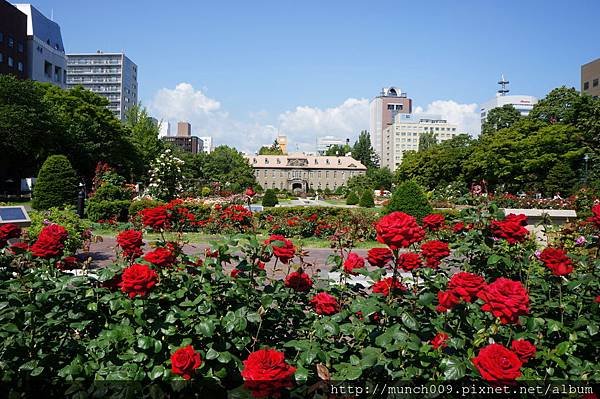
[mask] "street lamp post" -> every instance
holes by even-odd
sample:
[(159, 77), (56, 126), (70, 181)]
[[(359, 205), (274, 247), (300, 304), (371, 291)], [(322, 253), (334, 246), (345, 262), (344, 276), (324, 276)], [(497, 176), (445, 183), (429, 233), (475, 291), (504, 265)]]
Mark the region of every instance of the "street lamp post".
[(80, 190), (78, 194), (77, 209), (77, 213), (80, 218), (84, 218), (85, 200), (85, 191), (84, 189), (85, 187), (83, 183), (79, 183), (79, 188)]
[(588, 178), (588, 166), (589, 156), (590, 155), (586, 154), (584, 156), (585, 165), (584, 174), (584, 181), (586, 186), (587, 186)]

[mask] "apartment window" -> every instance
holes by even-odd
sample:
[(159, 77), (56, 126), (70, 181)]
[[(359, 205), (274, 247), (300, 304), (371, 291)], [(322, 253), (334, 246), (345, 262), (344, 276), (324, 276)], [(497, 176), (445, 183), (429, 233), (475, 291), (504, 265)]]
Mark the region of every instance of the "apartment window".
[(52, 76), (52, 64), (46, 61), (45, 60), (44, 67), (44, 73), (46, 77), (51, 78)]
[(8, 65), (9, 67), (13, 67), (14, 62), (12, 57), (9, 56), (8, 59)]
[(597, 87), (599, 82), (599, 79), (594, 79), (593, 82), (592, 86), (595, 87)]
[(14, 38), (11, 36), (9, 36), (8, 39), (8, 46), (9, 48), (13, 48), (14, 46)]
[(22, 72), (23, 70), (23, 64), (22, 62), (18, 62), (18, 67), (17, 65), (18, 71)]
[(24, 46), (22, 42), (18, 42), (17, 45), (17, 49), (19, 53), (23, 53), (24, 51)]
[(589, 88), (589, 82), (584, 82), (583, 88), (585, 89), (583, 90), (588, 90)]

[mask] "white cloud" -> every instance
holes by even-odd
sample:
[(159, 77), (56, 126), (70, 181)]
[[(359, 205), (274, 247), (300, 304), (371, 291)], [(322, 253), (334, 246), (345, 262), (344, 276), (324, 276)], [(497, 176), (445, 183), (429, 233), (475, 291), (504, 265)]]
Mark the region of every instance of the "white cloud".
[(422, 107), (415, 107), (414, 113), (426, 113), (439, 114), (450, 123), (457, 124), (460, 131), (465, 132), (473, 136), (479, 135), (480, 131), (480, 118), (478, 105), (474, 103), (468, 104), (461, 104), (451, 100), (436, 100), (429, 104), (425, 109)]

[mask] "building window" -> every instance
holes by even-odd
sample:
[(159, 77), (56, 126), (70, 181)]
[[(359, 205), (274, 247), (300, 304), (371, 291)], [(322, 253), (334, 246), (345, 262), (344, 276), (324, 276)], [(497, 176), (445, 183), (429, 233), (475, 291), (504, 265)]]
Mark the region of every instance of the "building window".
[(597, 78), (593, 80), (593, 84), (592, 85), (593, 87), (597, 87), (599, 83), (599, 79)]
[(14, 38), (11, 36), (9, 36), (8, 39), (8, 46), (9, 48), (13, 48), (14, 46)]
[(583, 90), (588, 90), (589, 88), (589, 82), (584, 82), (583, 88), (585, 89)]
[(23, 70), (23, 64), (22, 62), (18, 62), (17, 69), (18, 67), (18, 71), (22, 72)]
[(23, 53), (24, 51), (24, 46), (22, 42), (18, 42), (17, 45), (17, 49), (19, 53)]
[(9, 67), (13, 67), (14, 62), (12, 57), (9, 56), (8, 59), (8, 65)]

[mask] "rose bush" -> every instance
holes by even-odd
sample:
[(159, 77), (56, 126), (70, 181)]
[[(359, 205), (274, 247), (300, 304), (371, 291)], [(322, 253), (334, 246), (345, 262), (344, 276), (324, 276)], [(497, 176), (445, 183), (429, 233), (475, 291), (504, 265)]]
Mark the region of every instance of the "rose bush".
[[(122, 244), (130, 243), (136, 253), (105, 268), (73, 274), (59, 269), (55, 258), (36, 257), (27, 249), (36, 242), (25, 238), (19, 251), (6, 244), (0, 251), (0, 371), (3, 381), (13, 381), (6, 393), (13, 394), (43, 387), (47, 396), (125, 395), (133, 387), (121, 384), (99, 385), (97, 381), (138, 381), (141, 394), (163, 395), (177, 389), (178, 395), (225, 396), (309, 396), (318, 382), (352, 381), (451, 380), (498, 384), (528, 381), (579, 381), (597, 383), (600, 378), (600, 338), (599, 227), (589, 221), (571, 226), (569, 234), (584, 237), (580, 244), (563, 242), (564, 234), (558, 231), (543, 248), (527, 235), (513, 242), (498, 236), (492, 227), (498, 220), (522, 225), (521, 221), (500, 216), (495, 208), (465, 209), (458, 220), (448, 220), (449, 226), (459, 222), (473, 227), (456, 233), (450, 229), (428, 231), (407, 215), (391, 213), (377, 223), (377, 235), (390, 251), (374, 251), (361, 268), (350, 268), (375, 284), (368, 286), (353, 283), (346, 273), (337, 281), (326, 280), (315, 266), (302, 262), (303, 256), (284, 235), (264, 241), (253, 235), (235, 235), (217, 243), (203, 255), (186, 255), (181, 249), (184, 243), (159, 240), (144, 251), (136, 235)], [(346, 226), (338, 226), (332, 234), (333, 253), (329, 260), (333, 269), (342, 270), (354, 249), (348, 246)], [(555, 275), (541, 256), (545, 248), (561, 248), (574, 267), (568, 274)], [(152, 255), (161, 247), (173, 256), (164, 268)], [(557, 255), (546, 259), (562, 265), (566, 259)], [(437, 268), (427, 267), (429, 257), (438, 260)], [(285, 270), (276, 269), (286, 259)], [(440, 242), (428, 249), (426, 242)]]

